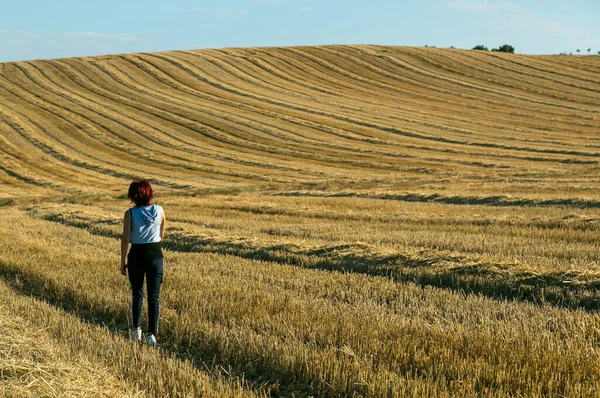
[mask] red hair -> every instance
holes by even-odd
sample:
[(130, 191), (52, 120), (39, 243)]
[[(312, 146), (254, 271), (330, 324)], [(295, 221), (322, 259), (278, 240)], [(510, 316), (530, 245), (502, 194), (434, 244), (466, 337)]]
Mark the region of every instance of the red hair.
[(152, 188), (150, 184), (147, 180), (135, 180), (130, 184), (127, 197), (129, 199), (134, 203), (136, 207), (148, 206), (154, 197)]

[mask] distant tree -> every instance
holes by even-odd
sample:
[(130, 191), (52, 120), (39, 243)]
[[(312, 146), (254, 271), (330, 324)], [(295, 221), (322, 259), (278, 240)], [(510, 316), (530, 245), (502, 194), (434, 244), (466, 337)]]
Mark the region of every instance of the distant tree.
[(598, 55), (600, 55), (600, 51), (598, 51)]
[(493, 48), (492, 51), (497, 52), (513, 53), (514, 55), (515, 49), (512, 45), (506, 44), (503, 45), (497, 48)]
[(477, 45), (471, 50), (476, 50), (489, 51), (489, 50), (486, 46), (482, 45)]
[(587, 49), (588, 55), (591, 53), (591, 48), (589, 48)]
[(581, 51), (582, 50), (578, 49), (575, 51), (579, 54)]

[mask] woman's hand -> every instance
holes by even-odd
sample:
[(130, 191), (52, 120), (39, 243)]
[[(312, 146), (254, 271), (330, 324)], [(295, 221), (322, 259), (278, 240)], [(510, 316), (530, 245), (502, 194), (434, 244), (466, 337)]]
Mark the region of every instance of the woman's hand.
[(127, 274), (127, 265), (125, 264), (121, 264), (120, 269), (120, 271), (121, 275), (126, 276)]

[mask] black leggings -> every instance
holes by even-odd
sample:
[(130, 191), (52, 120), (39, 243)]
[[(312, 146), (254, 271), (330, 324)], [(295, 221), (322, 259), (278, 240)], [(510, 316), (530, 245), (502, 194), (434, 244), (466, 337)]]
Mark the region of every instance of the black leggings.
[(133, 328), (139, 328), (141, 325), (141, 321), (143, 301), (143, 292), (144, 276), (146, 276), (147, 293), (148, 301), (148, 333), (157, 334), (158, 330), (160, 287), (163, 279), (164, 269), (164, 262), (160, 248), (157, 244), (147, 244), (145, 245), (132, 245), (131, 249), (128, 255), (128, 260), (129, 278), (132, 290), (132, 318)]

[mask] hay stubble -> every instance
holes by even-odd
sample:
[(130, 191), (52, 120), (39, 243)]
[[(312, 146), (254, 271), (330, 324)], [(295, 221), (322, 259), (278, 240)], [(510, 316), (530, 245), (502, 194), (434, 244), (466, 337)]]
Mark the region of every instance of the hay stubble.
[[(2, 322), (23, 347), (36, 329), (45, 329), (39, 350), (48, 361), (28, 362), (26, 350), (1, 360), (3, 368), (27, 368), (26, 372), (2, 371), (10, 394), (54, 394), (56, 379), (65, 378), (64, 394), (85, 395), (90, 369), (107, 374), (105, 388), (113, 395), (188, 396), (192, 395), (471, 396), (590, 396), (598, 388), (598, 249), (600, 210), (598, 169), (600, 113), (599, 57), (534, 57), (449, 50), (369, 46), (319, 47), (210, 50), (112, 56), (5, 64), (0, 73), (0, 177)], [(169, 218), (160, 353), (142, 349), (125, 342), (129, 315), (127, 282), (117, 274), (119, 226), (126, 203), (121, 197), (130, 179), (150, 177)], [(35, 383), (49, 361), (58, 364), (45, 384)], [(65, 379), (68, 361), (84, 364)]]

